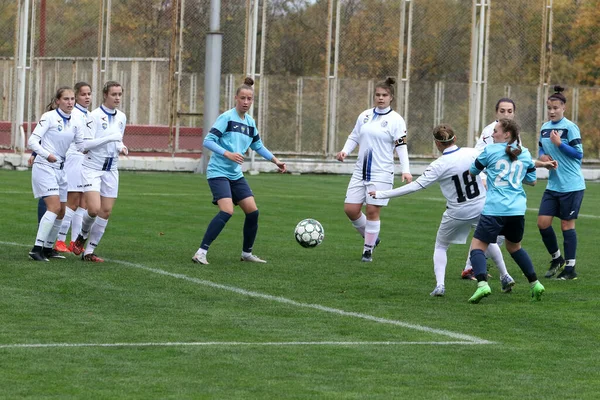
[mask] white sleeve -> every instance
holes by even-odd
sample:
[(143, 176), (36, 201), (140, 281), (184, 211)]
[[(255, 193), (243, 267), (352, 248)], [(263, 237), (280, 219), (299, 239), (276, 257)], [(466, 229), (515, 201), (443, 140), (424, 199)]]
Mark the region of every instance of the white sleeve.
[(111, 142), (120, 142), (122, 138), (120, 133), (116, 133), (96, 139), (88, 139), (84, 140), (83, 145), (84, 150), (89, 150), (105, 144)]
[[(410, 167), (407, 146), (405, 142), (404, 143), (404, 144), (399, 145), (395, 148), (399, 158), (402, 173), (410, 173)], [(405, 136), (404, 138), (401, 139), (405, 139)]]
[(384, 199), (403, 196), (420, 190), (425, 188), (419, 184), (418, 181), (413, 181), (413, 182), (397, 188), (391, 190), (383, 191), (376, 191), (376, 199)]
[(355, 126), (353, 130), (346, 141), (344, 146), (341, 152), (344, 152), (345, 154), (349, 154), (355, 149), (359, 142), (360, 130), (362, 124), (361, 119), (362, 121), (362, 113), (357, 119)]
[(40, 143), (43, 137), (49, 129), (50, 125), (50, 119), (44, 114), (41, 118), (28, 140), (28, 148), (36, 153), (43, 158), (47, 159), (50, 154), (50, 152), (43, 148)]

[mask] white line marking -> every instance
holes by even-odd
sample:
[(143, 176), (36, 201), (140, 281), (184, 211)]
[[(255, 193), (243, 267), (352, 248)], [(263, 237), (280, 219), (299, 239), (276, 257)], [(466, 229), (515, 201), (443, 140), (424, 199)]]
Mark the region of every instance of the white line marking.
[[(160, 269), (148, 267), (144, 265), (118, 260), (105, 259), (105, 261), (113, 262), (118, 264), (143, 270), (157, 274), (183, 280), (197, 284), (213, 288), (232, 292), (246, 296), (251, 297), (264, 299), (298, 307), (314, 309), (339, 315), (367, 320), (383, 324), (387, 324), (433, 334), (437, 334), (449, 337), (455, 339), (469, 341), (478, 344), (495, 344), (493, 342), (473, 336), (454, 332), (405, 322), (397, 320), (387, 319), (356, 312), (350, 312), (317, 304), (303, 303), (282, 297), (259, 293), (231, 286), (216, 283), (192, 277), (182, 274), (173, 273)], [(0, 241), (0, 244), (22, 246), (26, 245), (10, 242), (6, 242)]]
[[(163, 197), (182, 196), (198, 196), (199, 193), (141, 193), (128, 193), (119, 193), (119, 197), (136, 196), (159, 196)], [(8, 194), (29, 195), (33, 195), (32, 191), (4, 191), (0, 190), (0, 194)]]
[(325, 341), (321, 342), (162, 342), (134, 343), (51, 343), (45, 344), (41, 343), (25, 344), (10, 344), (0, 345), (0, 349), (31, 348), (45, 348), (108, 347), (158, 347), (181, 346), (222, 346), (226, 347), (231, 346), (324, 346), (380, 346), (403, 345), (478, 345), (481, 343), (460, 341), (452, 341), (438, 342), (432, 341), (424, 342), (418, 342), (408, 341), (404, 342), (398, 341), (364, 342), (346, 342)]

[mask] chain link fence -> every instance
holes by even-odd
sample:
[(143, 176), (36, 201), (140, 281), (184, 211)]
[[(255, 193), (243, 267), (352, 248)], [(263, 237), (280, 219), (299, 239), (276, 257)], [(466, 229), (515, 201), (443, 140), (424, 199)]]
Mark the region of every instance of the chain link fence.
[[(600, 53), (600, 0), (591, 0), (241, 0), (221, 0), (220, 17), (223, 38), (220, 111), (233, 107), (234, 90), (248, 74), (256, 79), (254, 114), (262, 137), (272, 151), (290, 157), (331, 159), (344, 143), (360, 112), (371, 106), (374, 83), (392, 75), (398, 79), (395, 108), (407, 119), (410, 157), (431, 157), (437, 154), (431, 139), (431, 128), (442, 122), (451, 124), (458, 133), (460, 146), (473, 143), (475, 134), (495, 118), (494, 103), (501, 97), (512, 97), (517, 105), (516, 116), (522, 127), (525, 145), (535, 150), (540, 125), (545, 119), (545, 101), (554, 83), (567, 86), (567, 117), (580, 125), (587, 159), (600, 159), (600, 113), (596, 112), (600, 97), (600, 75), (597, 58)], [(25, 124), (29, 131), (58, 87), (85, 80), (94, 86), (94, 108), (101, 104), (101, 84), (110, 79), (121, 82), (124, 89), (123, 111), (127, 114), (129, 124), (124, 141), (135, 151), (197, 154), (201, 152), (204, 100), (204, 76), (210, 0), (0, 0), (0, 147), (15, 148), (9, 132), (15, 118), (20, 9), (25, 1), (29, 2), (29, 26)]]

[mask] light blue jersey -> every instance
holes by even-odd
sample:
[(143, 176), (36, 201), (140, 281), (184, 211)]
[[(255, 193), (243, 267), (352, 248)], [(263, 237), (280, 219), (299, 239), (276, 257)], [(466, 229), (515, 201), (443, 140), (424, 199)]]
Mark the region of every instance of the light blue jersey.
[(561, 142), (574, 148), (575, 150), (583, 155), (583, 149), (580, 131), (577, 125), (566, 118), (563, 118), (557, 122), (548, 121), (542, 125), (539, 144), (540, 154), (545, 154), (550, 156), (558, 162), (558, 168), (554, 170), (550, 170), (548, 179), (547, 190), (559, 192), (570, 192), (584, 190), (586, 187), (583, 174), (581, 168), (581, 160), (568, 155), (551, 142), (550, 135), (553, 130), (557, 130), (561, 138)]
[[(225, 112), (218, 117), (210, 131), (204, 140), (204, 146), (207, 146), (206, 142), (212, 141), (222, 148), (230, 152), (244, 154), (250, 148), (256, 151), (263, 147), (254, 119), (247, 114), (241, 119), (238, 114), (237, 110), (234, 108)], [(225, 177), (231, 180), (236, 180), (243, 177), (241, 165), (228, 159), (221, 154), (213, 152), (207, 167), (207, 179), (221, 177)]]
[(470, 172), (475, 175), (480, 174), (485, 168), (487, 175), (487, 195), (482, 214), (492, 216), (515, 216), (524, 215), (526, 210), (526, 195), (522, 185), (523, 181), (530, 182), (536, 181), (536, 169), (529, 150), (523, 146), (521, 153), (515, 161), (511, 161), (505, 151), (508, 143), (495, 143), (487, 146), (470, 167)]

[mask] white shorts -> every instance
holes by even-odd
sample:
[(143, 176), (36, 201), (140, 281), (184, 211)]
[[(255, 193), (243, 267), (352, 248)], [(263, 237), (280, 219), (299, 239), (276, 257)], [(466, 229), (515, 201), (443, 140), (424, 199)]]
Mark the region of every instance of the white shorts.
[(436, 242), (443, 244), (465, 244), (471, 231), (476, 225), (479, 220), (479, 216), (468, 220), (459, 220), (449, 217), (444, 213), (437, 233)]
[(374, 199), (367, 193), (370, 191), (381, 191), (393, 189), (393, 184), (389, 183), (375, 182), (364, 181), (353, 176), (349, 183), (346, 194), (345, 203), (354, 204), (368, 204), (380, 206), (387, 206), (389, 199)]
[(85, 155), (74, 154), (76, 155), (68, 155), (65, 162), (64, 168), (66, 171), (68, 186), (68, 192), (83, 192), (82, 173), (82, 163)]
[(119, 174), (118, 170), (112, 170), (106, 171), (90, 169), (84, 166), (82, 169), (82, 174), (83, 192), (100, 192), (101, 197), (113, 198), (117, 198), (119, 179)]
[(34, 163), (32, 169), (32, 188), (35, 199), (48, 196), (59, 196), (61, 202), (66, 202), (68, 189), (66, 174), (64, 169), (56, 169), (48, 165), (38, 163)]

